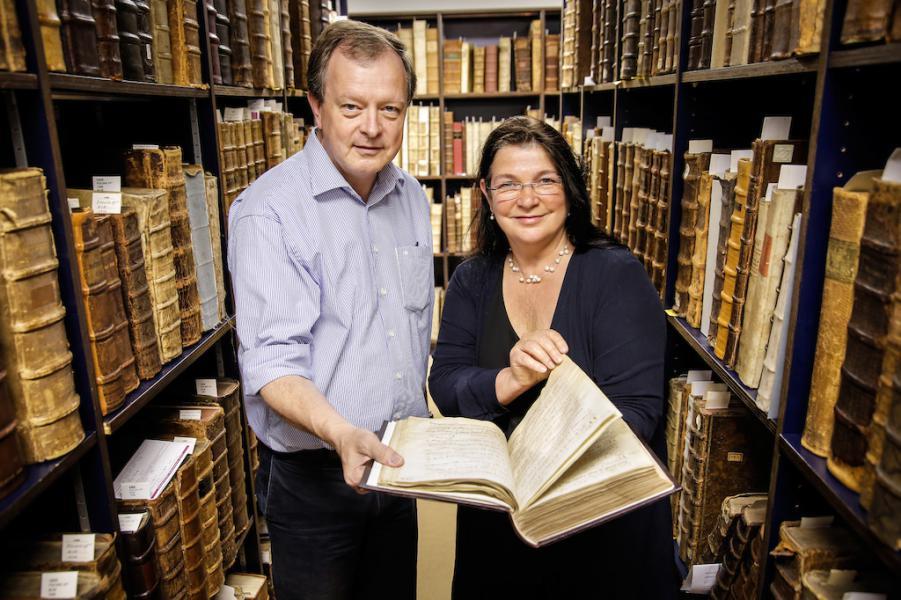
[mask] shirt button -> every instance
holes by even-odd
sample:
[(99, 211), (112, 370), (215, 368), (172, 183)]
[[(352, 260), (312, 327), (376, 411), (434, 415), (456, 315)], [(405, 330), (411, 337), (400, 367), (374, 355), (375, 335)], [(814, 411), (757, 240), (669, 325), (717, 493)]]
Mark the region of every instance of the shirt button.
[(399, 371), (395, 373), (395, 379), (399, 380), (402, 379), (402, 373)]
[(387, 331), (388, 336), (392, 338), (395, 337), (396, 333), (393, 329)]
[(379, 292), (381, 296), (386, 296), (387, 292), (386, 288), (382, 287), (383, 288), (380, 288)]

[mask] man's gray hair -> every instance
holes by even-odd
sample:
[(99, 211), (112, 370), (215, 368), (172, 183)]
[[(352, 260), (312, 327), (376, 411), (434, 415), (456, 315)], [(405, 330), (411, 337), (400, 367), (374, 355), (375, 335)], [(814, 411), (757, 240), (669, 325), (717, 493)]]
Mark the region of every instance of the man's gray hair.
[(309, 93), (318, 101), (322, 102), (325, 91), (324, 75), (333, 52), (337, 49), (350, 58), (363, 61), (375, 59), (387, 51), (395, 52), (403, 63), (406, 81), (407, 104), (411, 104), (416, 88), (416, 76), (411, 58), (404, 45), (397, 36), (386, 30), (362, 22), (351, 20), (341, 20), (328, 25), (318, 37), (311, 51), (307, 72), (307, 85)]

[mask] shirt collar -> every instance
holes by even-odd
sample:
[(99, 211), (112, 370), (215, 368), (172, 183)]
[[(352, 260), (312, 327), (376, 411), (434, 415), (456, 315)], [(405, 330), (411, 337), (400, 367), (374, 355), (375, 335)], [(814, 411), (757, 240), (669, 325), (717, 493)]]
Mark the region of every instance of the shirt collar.
[[(356, 196), (356, 193), (337, 168), (318, 138), (317, 128), (313, 128), (304, 146), (304, 153), (309, 164), (311, 192), (317, 198), (326, 192), (337, 189), (345, 189)], [(372, 205), (382, 199), (398, 185), (403, 185), (404, 181), (401, 170), (390, 162), (377, 174), (375, 184), (371, 193), (368, 204)]]

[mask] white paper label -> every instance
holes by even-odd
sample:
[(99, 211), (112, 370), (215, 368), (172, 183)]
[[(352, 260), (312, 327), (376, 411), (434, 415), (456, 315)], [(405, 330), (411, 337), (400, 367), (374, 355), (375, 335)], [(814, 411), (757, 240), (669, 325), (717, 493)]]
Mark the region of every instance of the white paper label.
[(249, 110), (257, 112), (264, 110), (265, 104), (263, 99), (254, 99), (248, 101), (248, 106)]
[(730, 171), (737, 173), (738, 169), (738, 164), (739, 160), (745, 158), (749, 160), (753, 158), (753, 150), (735, 150), (730, 153)]
[(179, 412), (179, 418), (182, 420), (201, 420), (202, 416), (202, 413), (200, 409), (181, 409)]
[(101, 192), (121, 192), (121, 176), (93, 176), (93, 190)]
[(790, 144), (775, 144), (773, 152), (773, 163), (790, 163), (793, 159), (794, 146)]
[(665, 149), (669, 151), (672, 149), (673, 141), (673, 135), (671, 134), (666, 134), (665, 141)]
[(763, 123), (760, 139), (765, 140), (785, 140), (789, 139), (791, 120), (789, 115), (784, 117), (765, 117)]
[(887, 600), (887, 594), (862, 592), (847, 592), (842, 596), (842, 600)]
[(95, 214), (121, 214), (122, 194), (113, 192), (104, 192), (98, 193), (96, 192), (92, 194), (92, 208)]
[(772, 199), (772, 194), (775, 189), (776, 189), (777, 185), (776, 183), (769, 183), (766, 190), (765, 197), (765, 201), (770, 202)]
[(693, 594), (707, 594), (715, 583), (717, 574), (721, 565), (717, 564), (712, 564), (696, 565), (692, 566), (680, 590)]
[(607, 116), (597, 116), (596, 119), (596, 128), (603, 128), (612, 126), (612, 121), (611, 117)]
[(778, 189), (788, 189), (792, 190), (802, 188), (805, 183), (807, 169), (806, 165), (783, 165), (780, 169), (780, 173), (778, 183)]
[(713, 391), (709, 390), (704, 393), (705, 407), (708, 409), (723, 409), (728, 407), (731, 395), (728, 391)]
[(853, 570), (830, 569), (827, 583), (830, 585), (841, 586), (845, 586), (853, 582), (857, 574), (857, 571)]
[(215, 379), (195, 379), (196, 394), (200, 395), (216, 397), (217, 393), (217, 383)]
[(218, 592), (215, 597), (215, 600), (237, 600), (236, 592), (234, 587), (224, 584), (223, 584)]
[(624, 127), (621, 132), (621, 143), (628, 143), (632, 142), (633, 132), (633, 128), (629, 127)]
[(146, 58), (148, 61), (152, 60), (152, 54), (151, 45), (146, 43), (145, 48), (146, 54)]
[(158, 150), (159, 146), (155, 144), (133, 144), (132, 149), (135, 150)]
[(887, 162), (884, 171), (883, 169), (882, 180), (901, 183), (901, 148), (896, 148), (891, 155)]
[(78, 198), (73, 198), (69, 197), (71, 198), (67, 198), (67, 200), (70, 211), (77, 209), (80, 207), (80, 203)]
[(702, 140), (689, 140), (688, 153), (693, 154), (698, 154), (703, 153), (712, 152), (713, 146), (713, 139), (704, 139)]
[(606, 142), (615, 141), (615, 129), (611, 126), (606, 126), (602, 128), (601, 136), (601, 140)]
[(805, 528), (821, 528), (830, 527), (834, 520), (834, 516), (809, 517), (802, 517), (800, 527)]
[(77, 594), (78, 571), (72, 571), (70, 572), (54, 572), (42, 573), (41, 578), (41, 598), (54, 598), (58, 599), (67, 598), (75, 598)]
[(94, 558), (94, 552), (95, 534), (63, 534), (62, 539), (62, 562), (91, 562)]
[(650, 130), (646, 128), (635, 128), (633, 130), (632, 139), (633, 143), (640, 145), (644, 144), (650, 132)]
[(262, 549), (261, 552), (262, 562), (265, 564), (271, 564), (271, 551), (266, 549)]
[(711, 154), (710, 161), (710, 165), (708, 171), (711, 175), (722, 178), (724, 176), (730, 165), (730, 155), (726, 154)]
[(123, 533), (131, 533), (137, 531), (146, 513), (142, 512), (140, 513), (122, 513), (118, 514), (118, 519), (120, 531)]
[(122, 482), (119, 497), (126, 500), (133, 500), (150, 499), (151, 493), (149, 482)]
[(688, 370), (687, 376), (686, 383), (692, 383), (698, 381), (709, 381), (712, 376), (712, 370)]
[(197, 439), (193, 437), (174, 436), (172, 441), (177, 442), (184, 443), (188, 445), (188, 452), (189, 454), (193, 453), (196, 443)]

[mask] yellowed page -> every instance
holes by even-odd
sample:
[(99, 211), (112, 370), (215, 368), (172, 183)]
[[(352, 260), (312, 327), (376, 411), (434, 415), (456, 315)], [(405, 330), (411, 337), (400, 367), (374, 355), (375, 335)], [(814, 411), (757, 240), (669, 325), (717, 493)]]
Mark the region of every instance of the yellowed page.
[(510, 467), (505, 436), (492, 422), (461, 418), (426, 419), (411, 417), (395, 423), (389, 445), (404, 457), (405, 463), (401, 468), (380, 467), (379, 483), (404, 488), (456, 493), (464, 498), (486, 485), (500, 491), (513, 503), (514, 478)]
[(511, 436), (508, 444), (511, 467), (516, 481), (516, 495), (518, 506), (527, 507), (590, 447), (609, 423), (621, 416), (620, 412), (594, 383), (571, 359), (565, 356), (563, 362), (553, 370), (542, 392)]

